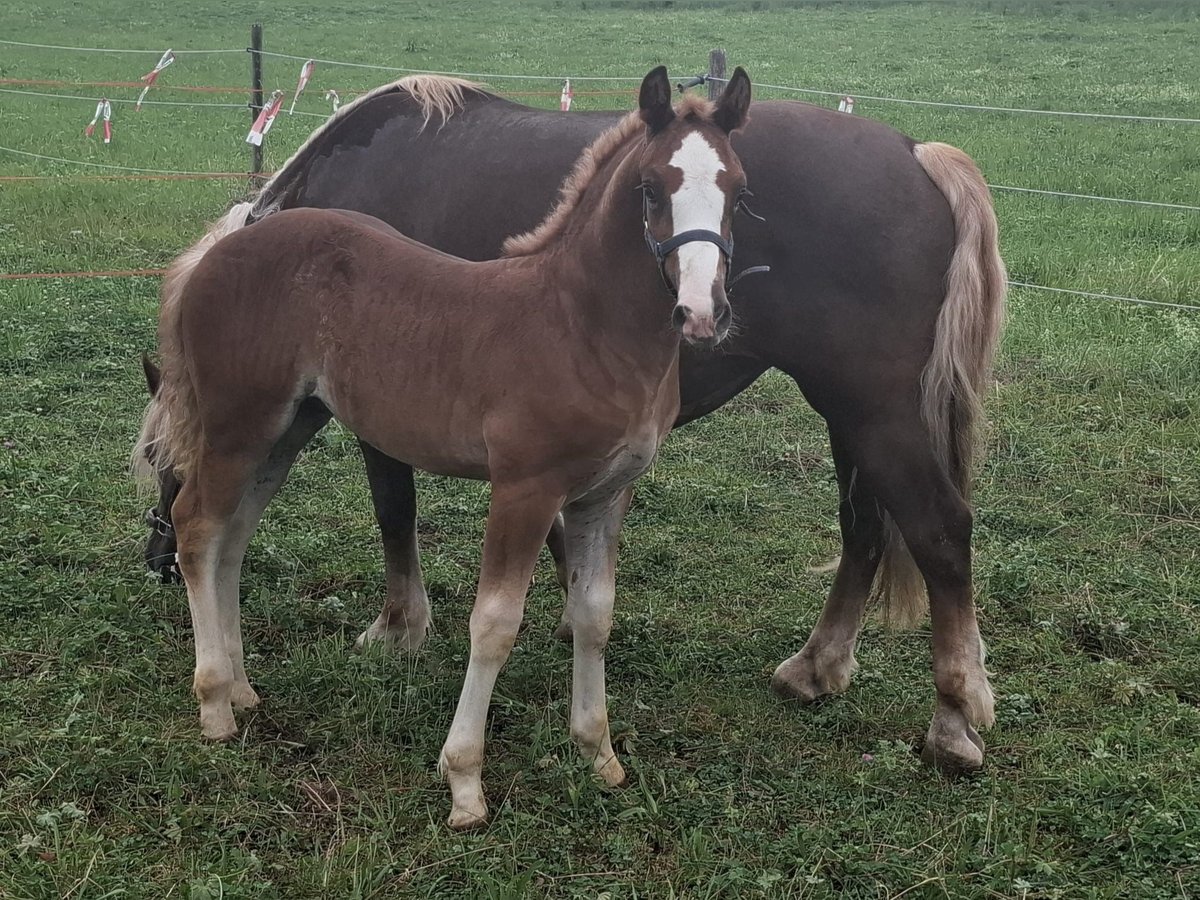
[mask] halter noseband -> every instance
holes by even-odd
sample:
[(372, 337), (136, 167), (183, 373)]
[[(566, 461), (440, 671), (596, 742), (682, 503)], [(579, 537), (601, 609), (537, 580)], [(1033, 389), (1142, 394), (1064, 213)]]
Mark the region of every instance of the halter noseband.
[[(726, 239), (721, 234), (705, 229), (694, 229), (681, 232), (660, 243), (652, 234), (649, 223), (649, 208), (650, 200), (646, 185), (639, 186), (643, 194), (643, 216), (644, 236), (647, 247), (655, 257), (664, 284), (673, 297), (678, 298), (678, 287), (672, 284), (667, 274), (666, 267), (668, 256), (685, 244), (697, 242), (705, 242), (713, 244), (718, 248), (725, 260), (726, 266), (726, 280), (725, 289), (727, 297), (731, 292), (733, 286), (746, 275), (769, 272), (770, 266), (757, 266), (748, 268), (730, 278), (734, 243), (732, 238)], [(739, 200), (736, 208), (745, 209), (751, 216), (762, 221), (762, 217), (758, 216), (746, 209), (743, 203)]]

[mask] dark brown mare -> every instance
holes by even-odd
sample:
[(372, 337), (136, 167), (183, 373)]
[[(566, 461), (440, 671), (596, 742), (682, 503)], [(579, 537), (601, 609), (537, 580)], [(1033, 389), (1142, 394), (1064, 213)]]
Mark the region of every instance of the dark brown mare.
[[(915, 142), (881, 123), (796, 102), (758, 102), (749, 125), (733, 142), (757, 193), (750, 206), (766, 220), (743, 218), (738, 227), (738, 265), (770, 264), (772, 272), (748, 278), (738, 286), (737, 331), (716, 353), (681, 349), (681, 424), (715, 410), (773, 366), (790, 375), (828, 425), (841, 492), (840, 519), (843, 547), (837, 575), (816, 628), (803, 648), (779, 666), (771, 682), (779, 693), (805, 701), (846, 689), (855, 666), (854, 648), (872, 582), (898, 625), (915, 622), (930, 597), (937, 704), (924, 749), (925, 759), (951, 769), (979, 767), (984, 757), (975, 726), (990, 724), (993, 708), (972, 601), (969, 492), (980, 410), (1002, 317), (1005, 281), (989, 193), (974, 164), (962, 152), (943, 144)], [(562, 113), (525, 108), (463, 82), (419, 76), (387, 85), (343, 108), (267, 184), (254, 204), (235, 208), (224, 220), (228, 229), (292, 206), (341, 207), (369, 212), (421, 241), (468, 259), (494, 259), (507, 236), (533, 227), (552, 204), (556, 188), (582, 148), (619, 119), (620, 113)], [(406, 637), (407, 610), (427, 608), (415, 546), (415, 499), (411, 468), (363, 447), (387, 562), (388, 597), (383, 612), (362, 638)], [(167, 474), (146, 555), (153, 567), (169, 566), (175, 550), (167, 514), (177, 486)]]
[[(467, 671), (457, 711), (439, 761), (454, 796), (450, 825), (468, 827), (487, 817), (481, 779), (486, 715), (496, 677), (512, 648), (537, 555), (555, 518), (562, 511), (574, 647), (571, 732), (599, 776), (614, 786), (626, 777), (611, 745), (606, 707), (603, 653), (612, 624), (617, 540), (634, 481), (648, 466), (679, 413), (678, 336), (712, 347), (725, 335), (731, 317), (725, 291), (732, 216), (746, 182), (728, 135), (744, 124), (750, 101), (750, 81), (739, 68), (716, 106), (689, 97), (673, 110), (667, 70), (659, 66), (642, 82), (639, 109), (602, 134), (579, 159), (556, 210), (535, 230), (510, 242), (506, 259), (471, 263), (426, 247), (361, 213), (307, 209), (287, 210), (214, 242), (206, 237), (174, 263), (164, 281), (159, 326), (162, 379), (139, 442), (184, 482), (172, 508), (196, 641), (195, 686), (204, 736), (224, 741), (237, 733), (232, 709), (258, 703), (243, 666), (237, 587), (246, 544), (299, 451), (332, 415), (381, 454), (428, 471), (491, 481), (492, 487)], [(405, 640), (418, 642), (429, 625), (427, 609), (405, 611)]]

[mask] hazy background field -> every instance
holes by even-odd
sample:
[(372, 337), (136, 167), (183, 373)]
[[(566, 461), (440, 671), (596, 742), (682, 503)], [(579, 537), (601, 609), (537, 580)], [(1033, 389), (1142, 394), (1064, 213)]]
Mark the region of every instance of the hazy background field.
[[(863, 667), (847, 695), (805, 710), (777, 702), (766, 689), (769, 671), (804, 642), (829, 581), (806, 570), (836, 552), (836, 489), (822, 425), (785, 378), (771, 375), (720, 413), (673, 436), (654, 472), (641, 483), (624, 542), (608, 689), (633, 784), (621, 793), (598, 790), (567, 740), (569, 651), (548, 638), (561, 606), (546, 566), (539, 573), (522, 638), (496, 689), (485, 776), (495, 822), (484, 834), (453, 836), (442, 825), (449, 801), (434, 767), (461, 681), (486, 487), (423, 478), (421, 538), (437, 633), (414, 659), (351, 655), (350, 645), (382, 600), (381, 563), (354, 441), (330, 429), (303, 459), (250, 550), (243, 585), (251, 675), (266, 701), (232, 747), (200, 744), (190, 689), (191, 639), (184, 593), (143, 577), (141, 509), (123, 468), (144, 400), (136, 354), (153, 346), (156, 279), (0, 282), (0, 896), (294, 897), (303, 896), (838, 896), (1193, 897), (1200, 893), (1200, 400), (1200, 315), (1015, 291), (992, 404), (990, 456), (977, 490), (976, 585), (999, 705), (984, 774), (952, 783), (922, 769), (913, 753), (933, 708), (927, 630), (895, 635), (868, 624), (858, 657)], [(1195, 59), (1200, 13), (1186, 3), (641, 4), (551, 3), (95, 3), (0, 7), (0, 38), (38, 43), (165, 50), (245, 47), (250, 22), (263, 21), (268, 51), (401, 67), (491, 73), (636, 77), (662, 61), (678, 76), (704, 70), (709, 48), (721, 46), (758, 81), (862, 94), (1037, 108), (1200, 118)], [(858, 101), (856, 112), (968, 150), (992, 183), (1189, 204), (1200, 198), (1199, 126), (1025, 116)], [(244, 182), (82, 181), (0, 182), (0, 273), (163, 266), (246, 188)], [(1200, 213), (997, 194), (1004, 253), (1014, 280), (1199, 304)], [(0, 146), (68, 159), (173, 171), (244, 171), (245, 109), (115, 105), (113, 145), (82, 137), (100, 90), (0, 84), (5, 89), (83, 94), (85, 101), (0, 93)], [(91, 54), (0, 45), (0, 79), (134, 81), (158, 56)], [(180, 56), (149, 99), (244, 104), (244, 95), (181, 94), (166, 86), (247, 84), (246, 54)], [(383, 71), (319, 66), (298, 111), (325, 113), (324, 89), (365, 89), (391, 77)], [(267, 140), (267, 169), (280, 164), (321, 119), (281, 116)], [(78, 167), (0, 153), (0, 175), (78, 174)], [(266, 87), (294, 88), (300, 61), (266, 60)], [(496, 88), (551, 91), (529, 101), (556, 106), (558, 83), (492, 80)], [(631, 106), (632, 95), (578, 96), (579, 107)], [(577, 91), (627, 86), (576, 82)]]

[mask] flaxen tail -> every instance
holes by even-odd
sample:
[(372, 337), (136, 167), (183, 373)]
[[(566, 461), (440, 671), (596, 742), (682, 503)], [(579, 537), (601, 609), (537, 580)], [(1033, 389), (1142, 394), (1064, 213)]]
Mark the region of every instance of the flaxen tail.
[(181, 299), (189, 279), (202, 258), (220, 239), (244, 226), (251, 211), (252, 203), (240, 203), (231, 208), (205, 235), (171, 264), (161, 286), (158, 336), (162, 375), (160, 384), (146, 411), (139, 436), (132, 453), (131, 463), (136, 478), (149, 488), (157, 489), (157, 473), (173, 468), (182, 481), (193, 461), (202, 439), (194, 392), (184, 361), (180, 337)]
[[(938, 460), (966, 501), (970, 502), (973, 467), (980, 453), (984, 423), (982, 398), (991, 379), (992, 365), (1003, 322), (1007, 281), (1005, 268), (998, 249), (998, 227), (987, 184), (971, 158), (961, 150), (943, 143), (916, 144), (913, 155), (948, 201), (955, 226), (956, 243), (946, 277), (946, 294), (937, 322), (933, 349), (922, 376), (922, 413)], [(885, 545), (876, 585), (887, 621), (899, 627), (912, 627), (927, 609), (925, 584), (891, 517), (886, 520)]]

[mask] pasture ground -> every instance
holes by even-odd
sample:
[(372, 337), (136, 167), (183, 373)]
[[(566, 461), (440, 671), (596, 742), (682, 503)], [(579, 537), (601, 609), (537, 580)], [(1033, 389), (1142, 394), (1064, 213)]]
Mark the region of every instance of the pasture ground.
[[(777, 702), (766, 689), (770, 669), (803, 643), (829, 581), (806, 570), (836, 552), (835, 485), (822, 425), (783, 376), (769, 376), (719, 413), (676, 434), (642, 485), (625, 534), (609, 672), (610, 708), (632, 784), (618, 793), (598, 789), (567, 741), (569, 652), (548, 636), (561, 608), (547, 564), (538, 573), (523, 635), (495, 693), (485, 776), (495, 819), (486, 832), (458, 836), (444, 828), (449, 798), (434, 769), (463, 674), (486, 488), (423, 477), (420, 530), (437, 634), (412, 658), (349, 652), (382, 600), (381, 566), (361, 465), (348, 435), (329, 429), (308, 451), (250, 549), (243, 590), (251, 676), (266, 700), (230, 747), (201, 744), (190, 690), (191, 640), (184, 592), (143, 577), (141, 503), (123, 472), (144, 400), (136, 354), (153, 345), (155, 279), (0, 282), (0, 897), (606, 896), (610, 897), (1194, 897), (1200, 895), (1200, 400), (1200, 317), (1016, 290), (992, 399), (990, 453), (977, 493), (977, 592), (998, 702), (985, 772), (953, 782), (924, 770), (914, 754), (932, 710), (927, 629), (895, 634), (867, 624), (850, 692), (809, 710)], [(512, 73), (640, 74), (663, 61), (677, 74), (702, 69), (709, 47), (722, 46), (759, 81), (904, 97), (1195, 117), (1200, 110), (1194, 63), (1199, 14), (1187, 4), (843, 4), (644, 8), (614, 4), (288, 2), (153, 4), (49, 2), (0, 8), (0, 35), (49, 44), (166, 48), (245, 46), (248, 23), (265, 19), (268, 50), (409, 67)], [(860, 102), (857, 111), (970, 151), (993, 183), (1192, 203), (1200, 193), (1196, 126), (1016, 116)], [(238, 183), (61, 181), (0, 184), (0, 272), (163, 266), (241, 191)], [(1200, 264), (1197, 214), (1001, 195), (1004, 252), (1014, 279), (1195, 304)], [(92, 103), (0, 94), (0, 144), (55, 156), (171, 170), (244, 169), (245, 111), (118, 106), (110, 148), (81, 137)], [(96, 81), (135, 79), (155, 59), (0, 47), (0, 77)], [(244, 56), (183, 57), (159, 84), (244, 84), (248, 66)], [(324, 88), (368, 88), (383, 73), (321, 67), (299, 109), (320, 113)], [(280, 163), (319, 119), (282, 117), (268, 139), (268, 168)], [(0, 154), (3, 174), (74, 173), (74, 168)], [(299, 63), (267, 60), (267, 87), (292, 88)], [(629, 97), (579, 97), (580, 105), (629, 104)], [(155, 89), (152, 99), (212, 100)]]

